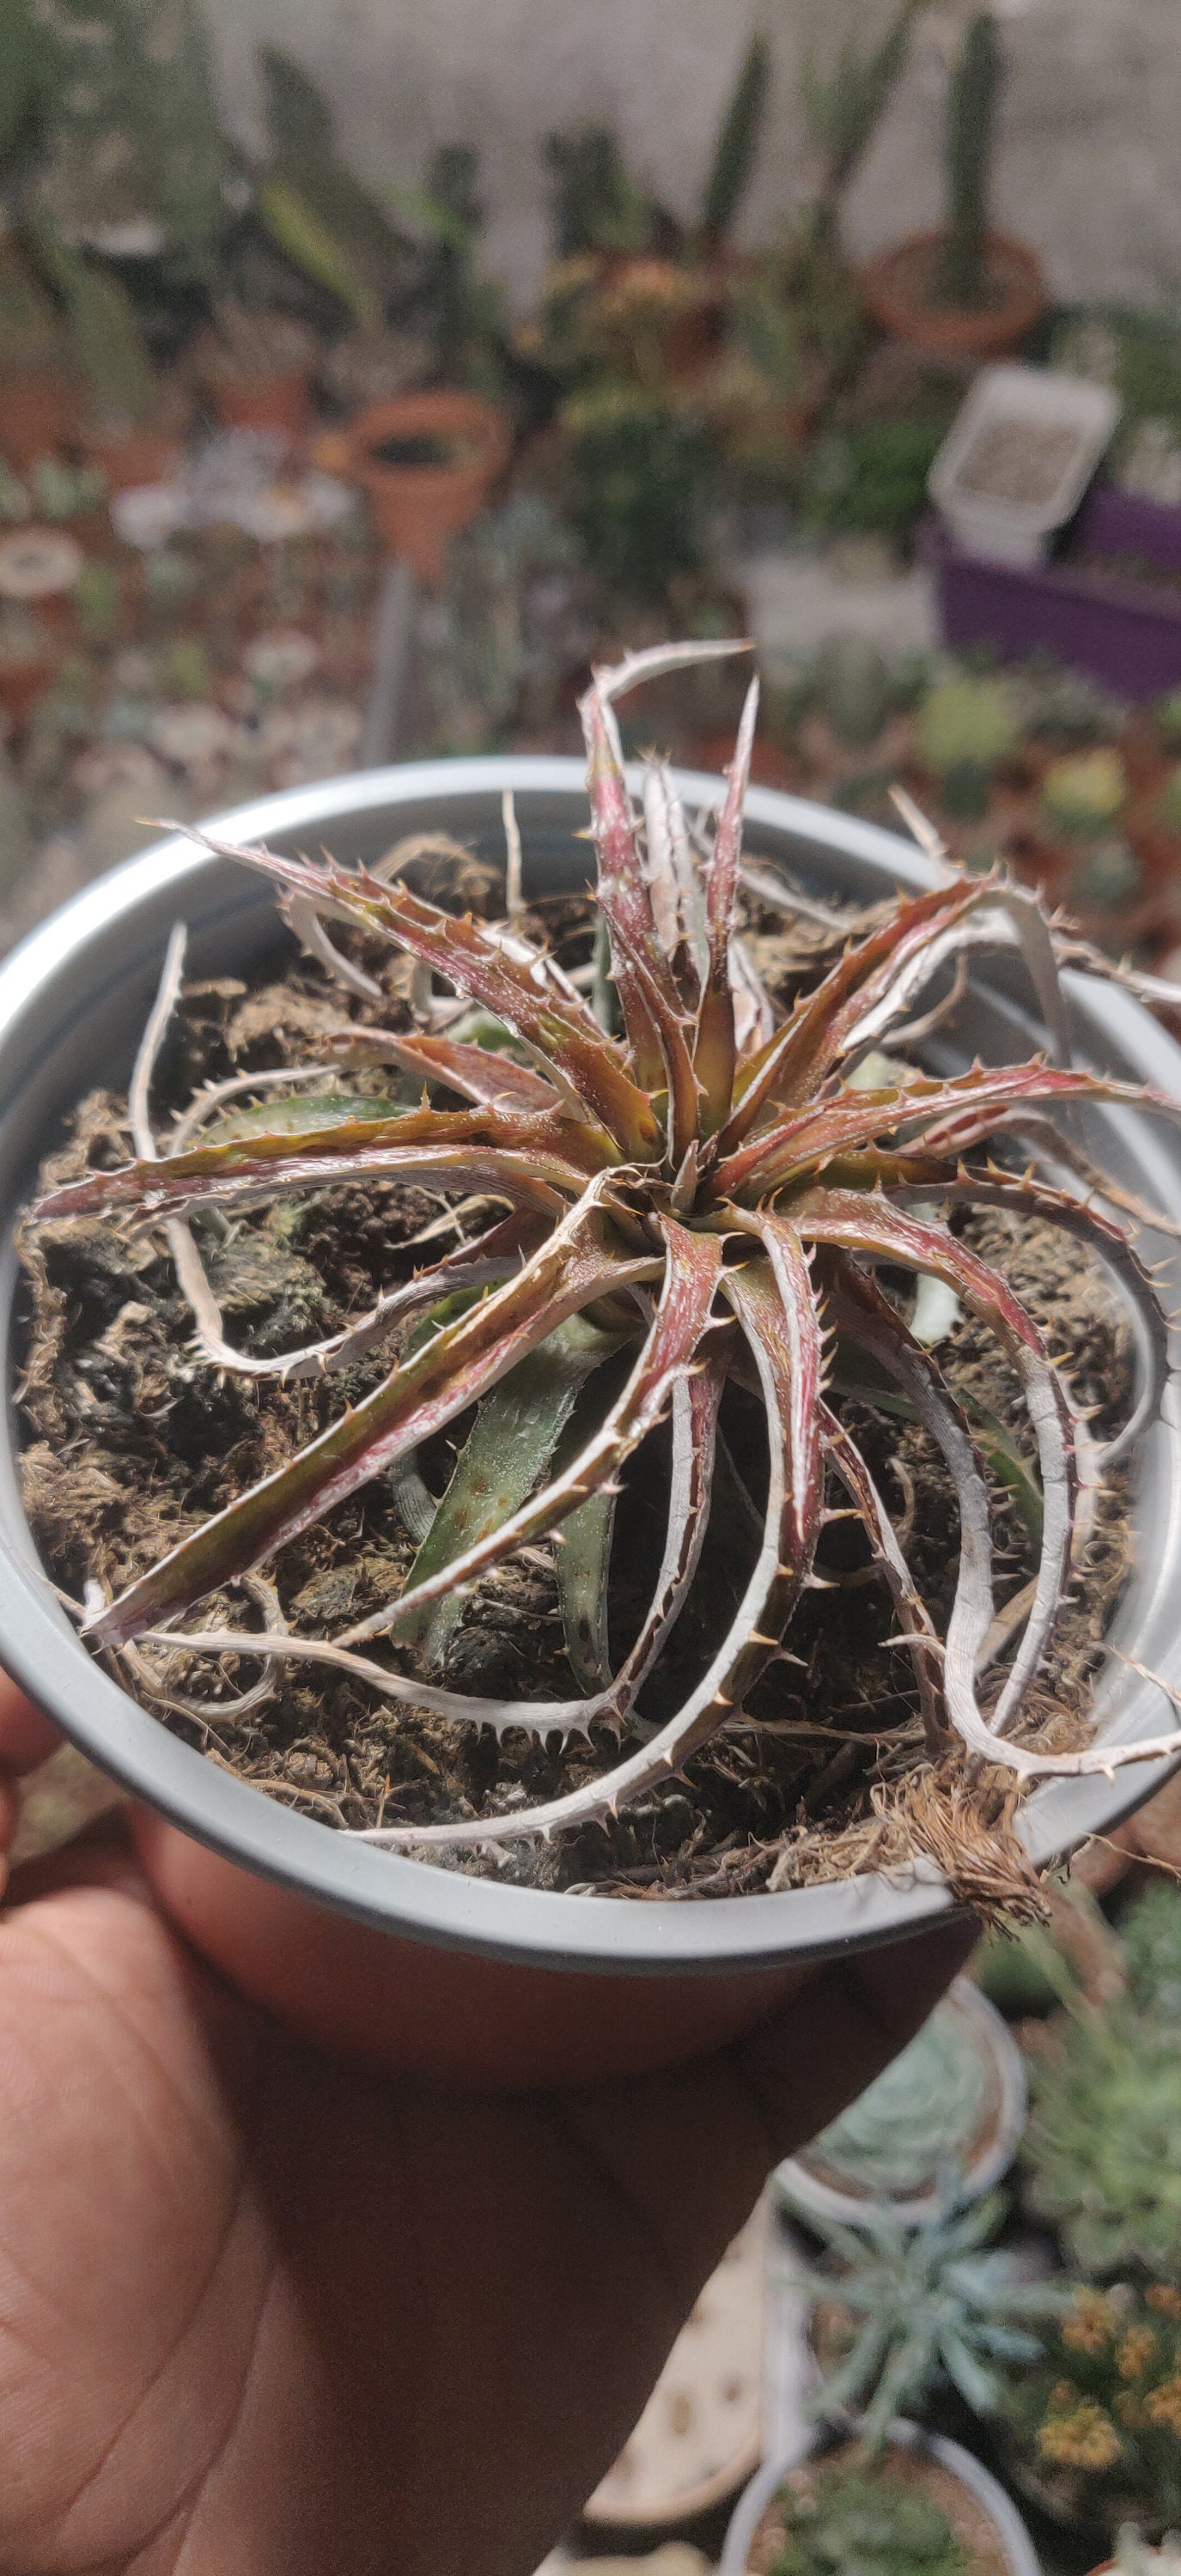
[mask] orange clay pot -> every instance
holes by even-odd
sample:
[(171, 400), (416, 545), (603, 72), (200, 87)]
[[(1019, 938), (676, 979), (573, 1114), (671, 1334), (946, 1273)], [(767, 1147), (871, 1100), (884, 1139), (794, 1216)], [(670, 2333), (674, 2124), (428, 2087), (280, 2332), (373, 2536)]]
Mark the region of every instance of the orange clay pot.
[(230, 429), (250, 429), (283, 435), (292, 450), (308, 435), (312, 409), (312, 365), (307, 363), (251, 382), (211, 373), (206, 387), (222, 427)]
[(102, 473), (112, 492), (173, 480), (181, 465), (184, 451), (184, 435), (176, 428), (140, 426), (98, 428), (84, 433), (81, 443), (87, 462)]
[(41, 697), (49, 687), (54, 677), (54, 662), (46, 655), (31, 656), (27, 659), (6, 663), (0, 661), (0, 704), (13, 731), (18, 734), (25, 730)]
[(48, 368), (0, 378), (0, 452), (16, 473), (26, 472), (41, 456), (52, 455), (76, 441), (82, 400), (79, 384), (63, 369)]
[(193, 1945), (236, 1985), (300, 2036), (348, 2060), (382, 2071), (452, 2082), (479, 2092), (604, 2082), (675, 2065), (732, 2042), (775, 2013), (812, 1973), (800, 1967), (695, 1976), (643, 1978), (536, 1969), (397, 1938), (319, 1906), (224, 1860), (143, 1807), (132, 1818), (139, 1854), (164, 1908)]
[[(507, 415), (466, 392), (426, 391), (408, 393), (364, 410), (342, 431), (319, 442), (317, 459), (366, 491), (385, 552), (408, 563), (417, 578), (429, 586), (441, 578), (450, 540), (478, 514), (509, 459), (511, 436)], [(389, 443), (437, 442), (448, 461), (421, 464), (384, 462), (378, 452)]]
[(977, 308), (958, 307), (939, 301), (936, 291), (938, 264), (947, 236), (940, 230), (910, 237), (870, 262), (862, 272), (861, 285), (869, 310), (884, 330), (929, 356), (968, 360), (1000, 357), (1017, 349), (1048, 305), (1046, 282), (1038, 259), (1024, 243), (990, 230), (986, 236), (987, 264), (996, 299)]

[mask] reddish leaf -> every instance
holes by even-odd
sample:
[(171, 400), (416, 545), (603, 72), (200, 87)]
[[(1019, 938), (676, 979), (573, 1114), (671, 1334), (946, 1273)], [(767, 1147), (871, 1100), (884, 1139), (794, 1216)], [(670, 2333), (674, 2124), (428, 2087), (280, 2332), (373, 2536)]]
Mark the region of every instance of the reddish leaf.
[(560, 1211), (565, 1201), (581, 1196), (594, 1162), (574, 1160), (593, 1143), (592, 1131), (569, 1121), (502, 1116), (487, 1110), (450, 1113), (425, 1111), (394, 1119), (345, 1122), (295, 1138), (287, 1134), (260, 1135), (197, 1146), (173, 1157), (92, 1172), (47, 1194), (32, 1210), (35, 1224), (109, 1211), (148, 1215), (385, 1177), (430, 1174), (445, 1181), (469, 1182), (503, 1197)]
[(194, 831), (190, 836), (221, 854), (259, 869), (287, 892), (308, 898), (318, 911), (385, 937), (421, 960), (498, 1017), (565, 1080), (613, 1138), (625, 1158), (658, 1159), (662, 1143), (659, 1125), (645, 1092), (633, 1082), (589, 1011), (548, 976), (542, 957), (526, 964), (471, 918), (457, 918), (418, 898), (402, 883), (387, 884), (362, 869), (349, 873), (329, 864), (322, 869), (254, 846), (231, 846)]
[(119, 1642), (151, 1627), (252, 1566), (300, 1533), (471, 1404), (572, 1313), (661, 1271), (658, 1257), (629, 1259), (608, 1243), (604, 1249), (594, 1238), (597, 1204), (579, 1207), (513, 1279), (443, 1330), (284, 1467), (247, 1492), (167, 1555), (93, 1622), (93, 1634), (107, 1642)]

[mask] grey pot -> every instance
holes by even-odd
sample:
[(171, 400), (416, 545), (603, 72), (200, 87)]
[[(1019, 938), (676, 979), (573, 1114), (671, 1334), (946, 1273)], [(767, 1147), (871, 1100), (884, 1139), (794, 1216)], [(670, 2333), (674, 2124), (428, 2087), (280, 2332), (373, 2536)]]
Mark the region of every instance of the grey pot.
[[(0, 1449), (0, 1659), (87, 1754), (135, 1794), (227, 1859), (370, 1925), (415, 1941), (537, 1967), (648, 1977), (766, 1969), (893, 1941), (947, 1918), (952, 1900), (933, 1867), (715, 1903), (626, 1905), (514, 1888), (411, 1862), (332, 1832), (232, 1778), (134, 1703), (82, 1648), (39, 1572), (19, 1500), (11, 1427)], [(173, 921), (190, 923), (192, 972), (238, 972), (277, 937), (270, 889), (249, 873), (171, 838), (92, 885), (31, 936), (0, 969), (0, 1195), (9, 1227), (66, 1112), (89, 1085), (126, 1080)], [(376, 857), (404, 832), (444, 828), (499, 857), (502, 790), (514, 789), (531, 886), (579, 886), (586, 878), (584, 774), (575, 760), (507, 757), (394, 767), (280, 795), (219, 819), (223, 836), (315, 850), (323, 839), (344, 862)], [(759, 788), (749, 795), (749, 848), (788, 865), (811, 892), (865, 900), (930, 882), (930, 866), (911, 844), (858, 820)], [(1139, 1476), (1137, 1571), (1117, 1627), (1118, 1642), (1156, 1670), (1176, 1670), (1181, 1558), (1181, 1459), (1176, 1428), (1162, 1422), (1144, 1444)], [(1039, 1863), (1114, 1825), (1163, 1782), (1171, 1766), (1160, 1761), (1104, 1779), (1049, 1784), (1028, 1801), (1021, 1828)], [(1181, 1053), (1135, 1003), (1072, 978), (1071, 995), (1082, 1056), (1181, 1096)], [(1181, 1141), (1150, 1121), (1106, 1111), (1095, 1117), (1134, 1189), (1181, 1217)], [(964, 1045), (995, 1061), (1026, 1054), (1038, 1039), (1018, 973), (996, 966), (959, 1014)], [(1167, 1720), (1159, 1693), (1114, 1661), (1100, 1691), (1100, 1725), (1114, 1741), (1158, 1732)], [(720, 782), (694, 774), (679, 782), (690, 803), (715, 804)], [(9, 1238), (2, 1275), (3, 1313), (11, 1317), (16, 1264)]]
[[(1028, 2532), (1008, 2493), (971, 2452), (948, 2438), (928, 2434), (908, 2421), (900, 2420), (891, 2428), (888, 2439), (895, 2447), (917, 2451), (953, 2475), (989, 2517), (1009, 2576), (1040, 2576), (1040, 2566)], [(760, 2521), (788, 2473), (800, 2465), (803, 2455), (798, 2449), (785, 2456), (764, 2463), (742, 2495), (728, 2527), (718, 2576), (746, 2576), (749, 2548)]]

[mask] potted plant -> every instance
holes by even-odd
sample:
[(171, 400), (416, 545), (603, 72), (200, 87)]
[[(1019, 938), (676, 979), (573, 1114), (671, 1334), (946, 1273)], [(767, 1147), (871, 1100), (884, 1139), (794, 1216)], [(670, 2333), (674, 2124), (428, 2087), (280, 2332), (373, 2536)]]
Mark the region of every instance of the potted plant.
[(765, 2464), (746, 2492), (728, 2529), (719, 2576), (827, 2576), (856, 2568), (859, 2576), (987, 2576), (1000, 2566), (1008, 2576), (1037, 2576), (1037, 2560), (1024, 2527), (1004, 2489), (963, 2446), (900, 2421), (890, 2429), (887, 2447), (868, 2457), (858, 2443), (837, 2443), (802, 2461), (795, 2456)]
[[(725, 1228), (749, 1229), (752, 1245), (773, 1220), (761, 1164), (781, 1114), (769, 1107), (784, 1051), (804, 1032), (814, 1068), (909, 1010), (930, 975), (967, 939), (997, 942), (1012, 967), (1023, 933), (1033, 947), (1057, 1046), (1066, 1046), (1060, 1025), (1055, 940), (1065, 958), (1080, 954), (1068, 935), (990, 881), (945, 879), (902, 842), (801, 803), (755, 790), (749, 799), (763, 859), (812, 857), (830, 896), (841, 885), (883, 896), (900, 879), (922, 889), (866, 932), (843, 965), (848, 913), (823, 908), (837, 961), (815, 1000), (764, 1042), (765, 996), (740, 946), (731, 968), (725, 905), (736, 885), (752, 699), (729, 789), (688, 781), (694, 805), (722, 807), (703, 929), (677, 802), (667, 803), (658, 766), (635, 781), (648, 794), (649, 840), (642, 846), (615, 766), (613, 696), (638, 677), (669, 668), (666, 653), (632, 663), (592, 689), (584, 708), (591, 743), (594, 814), (605, 854), (601, 889), (608, 924), (625, 919), (612, 954), (585, 952), (573, 986), (522, 940), (516, 833), (539, 873), (531, 881), (576, 890), (586, 880), (579, 773), (572, 764), (449, 764), (340, 783), (246, 812), (231, 857), (197, 853), (182, 840), (131, 866), (95, 891), (0, 974), (0, 1072), (10, 1111), (5, 1146), (9, 1206), (22, 1202), (56, 1119), (95, 1078), (112, 1073), (111, 1026), (149, 1020), (135, 1084), (135, 1122), (144, 1151), (132, 1166), (90, 1168), (76, 1139), (58, 1183), (43, 1196), (34, 1243), (67, 1259), (78, 1217), (118, 1231), (121, 1211), (156, 1212), (163, 1187), (169, 1243), (183, 1265), (199, 1315), (162, 1272), (171, 1325), (152, 1321), (169, 1384), (174, 1365), (192, 1370), (192, 1330), (204, 1353), (196, 1411), (177, 1418), (199, 1455), (174, 1451), (161, 1485), (157, 1434), (129, 1425), (146, 1499), (102, 1554), (121, 1586), (117, 1601), (81, 1605), (103, 1653), (120, 1655), (129, 1690), (96, 1660), (31, 1562), (15, 1487), (8, 1489), (3, 1545), (12, 1570), (0, 1640), (5, 1660), (73, 1732), (159, 1809), (235, 1860), (361, 1921), (319, 1926), (301, 2002), (309, 2027), (331, 2028), (343, 2045), (371, 2045), (374, 2017), (400, 2018), (403, 2063), (488, 2074), (490, 1990), (512, 1989), (521, 2030), (514, 2068), (640, 2062), (706, 2044), (769, 2008), (778, 1990), (769, 1970), (936, 1918), (981, 1883), (1027, 1890), (1030, 1865), (1110, 1821), (1154, 1781), (1151, 1766), (1128, 1782), (1127, 1761), (1172, 1755), (1173, 1729), (1160, 1733), (1159, 1685), (1119, 1662), (1118, 1695), (1098, 1704), (1100, 1741), (1047, 1745), (1038, 1724), (1001, 1732), (1018, 1713), (1070, 1566), (1071, 1476), (1062, 1470), (1071, 1415), (1038, 1336), (1005, 1283), (987, 1287), (968, 1251), (923, 1211), (958, 1187), (973, 1135), (995, 1133), (998, 1115), (1025, 1111), (1039, 1119), (1056, 1098), (1085, 1100), (1093, 1118), (1093, 1150), (1107, 1151), (1109, 1105), (1140, 1113), (1120, 1124), (1120, 1181), (1104, 1189), (1168, 1195), (1168, 1158), (1146, 1139), (1174, 1075), (1169, 1041), (1114, 986), (1109, 969), (1092, 1005), (1084, 974), (1070, 993), (1080, 1039), (1097, 1066), (1116, 1060), (1121, 1075), (1002, 1060), (1032, 1042), (1036, 1029), (982, 983), (965, 1052), (1003, 1059), (951, 1089), (890, 1077), (881, 1087), (838, 1092), (841, 1138), (888, 1139), (863, 1148), (892, 1174), (895, 1134), (917, 1127), (931, 1141), (893, 1188), (918, 1193), (895, 1217), (828, 1203), (827, 1184), (800, 1208), (838, 1301), (847, 1360), (869, 1338), (885, 1371), (876, 1381), (892, 1399), (904, 1371), (904, 1400), (928, 1416), (959, 1493), (966, 1532), (949, 1655), (929, 1650), (903, 1551), (867, 1462), (820, 1390), (820, 1326), (805, 1262), (774, 1234), (784, 1288), (768, 1254), (755, 1252), (752, 1279), (725, 1252)], [(893, 1321), (874, 1288), (841, 1253), (845, 1220), (963, 1286), (985, 1313), (1004, 1313), (1008, 1344), (1028, 1376), (1045, 1484), (1031, 1626), (986, 1714), (972, 1671), (992, 1634), (985, 1485), (961, 1443), (935, 1362), (911, 1361), (904, 1323)], [(822, 1443), (884, 1568), (883, 1618), (900, 1617), (914, 1674), (899, 1696), (894, 1762), (905, 1779), (882, 1815), (868, 1781), (859, 1824), (830, 1841), (825, 1826), (797, 1829), (801, 1781), (806, 1776), (823, 1804), (833, 1749), (825, 1720), (772, 1660), (820, 1544)], [(295, 1025), (323, 1036), (308, 1127), (288, 1048), (277, 1040), (284, 1102), (245, 1110), (257, 1065), (228, 1072), (237, 1130), (156, 1160), (154, 1074), (183, 978), (174, 941), (157, 1005), (149, 1001), (167, 931), (183, 911), (200, 942), (196, 954), (239, 971), (274, 941), (269, 888), (276, 883), (321, 962), (315, 973), (344, 980), (303, 1004)], [(464, 925), (414, 895), (401, 879), (322, 873), (287, 853), (310, 833), (374, 860), (393, 838), (477, 836), (495, 848), (503, 795), (516, 795), (506, 905), (516, 927)], [(417, 1196), (347, 1251), (345, 1271), (316, 1270), (316, 1237), (268, 1234), (270, 1189), (411, 1170)], [(557, 1615), (519, 1629), (508, 1689), (463, 1692), (458, 1584), (498, 1561), (519, 1540), (536, 1599)], [(1173, 1644), (1160, 1553), (1171, 1546), (1167, 1498), (1174, 1435), (1166, 1420), (1143, 1443), (1139, 1556), (1121, 1634), (1144, 1672), (1167, 1669)], [(626, 1738), (619, 1761), (576, 1749), (563, 1757), (557, 1739), (611, 1710), (610, 1739), (664, 1645), (706, 1542), (705, 1492), (729, 1496), (716, 1522), (710, 1596), (724, 1613), (717, 1644), (684, 1629), (655, 1706), (656, 1732)], [(25, 1474), (44, 1544), (64, 1532), (63, 1587), (78, 1601), (91, 1577), (87, 1516), (73, 1463), (65, 1523), (52, 1496), (66, 1435), (52, 1408), (78, 1401), (71, 1357), (66, 1381), (26, 1371), (26, 1403), (50, 1405)], [(261, 1994), (281, 1954), (285, 1970), (306, 1953), (300, 1912), (281, 1889), (244, 1883), (220, 1913), (222, 1962)], [(469, 1202), (474, 1191), (504, 1193), (513, 1203), (496, 1242), (468, 1254), (467, 1236), (420, 1276), (411, 1246), (390, 1285), (387, 1252), (397, 1230), (414, 1235), (437, 1221), (417, 1193), (419, 1172)], [(728, 1813), (746, 1775), (757, 1801), (749, 1815), (778, 1813), (778, 1827), (732, 1847), (702, 1849), (691, 1787), (676, 1786), (683, 1760), (717, 1744)], [(652, 1579), (650, 1598), (626, 1604), (606, 1573), (618, 1498), (610, 1487), (672, 1398), (674, 1475), (649, 1451), (654, 1484), (630, 1486), (632, 1577)], [(145, 1818), (169, 1901), (197, 1937), (214, 1938), (205, 1914), (210, 1872), (223, 1865)], [(751, 1702), (761, 1726), (795, 1726), (785, 1773), (776, 1756), (745, 1774), (719, 1730), (730, 1706)], [(478, 1417), (471, 1463), (449, 1483), (447, 1431), (536, 1341), (558, 1344)], [(298, 1559), (301, 1606), (284, 1578), (284, 1595), (253, 1570), (281, 1542), (290, 1498), (302, 1531), (321, 1530), (320, 1503), (350, 1504)], [(283, 1668), (336, 1669), (353, 1711), (345, 1759), (314, 1712), (323, 1704)], [(978, 1806), (961, 1764), (982, 1753), (993, 1773), (1029, 1782), (1020, 1840), (1007, 1827), (1007, 1797)], [(464, 1305), (383, 1377), (384, 1332), (454, 1293)], [(333, 1569), (334, 1530), (356, 1535), (355, 1503), (380, 1452), (381, 1478), (369, 1500), (380, 1516), (356, 1564)], [(238, 1426), (266, 1420), (285, 1460), (260, 1504)], [(664, 1902), (647, 1809), (679, 1869), (682, 1895), (739, 1887), (736, 1904)], [(1161, 1326), (1119, 1233), (1098, 1231), (1159, 1355)], [(234, 1207), (266, 1174), (263, 1233), (249, 1244), (220, 1232), (223, 1197)], [(736, 1417), (709, 1471), (722, 1350), (734, 1351)], [(387, 1621), (421, 1623), (421, 1667), (403, 1675), (380, 1643)], [(651, 1901), (591, 1901), (571, 1890), (635, 1868)], [(482, 1095), (468, 1111), (421, 1111), (423, 1076)], [(1122, 1435), (1135, 1441), (1156, 1409), (1156, 1363)], [(739, 1215), (712, 1226), (718, 1148)], [(187, 1603), (228, 1581), (225, 1607), (192, 1626)], [(539, 1542), (552, 1527), (572, 1523), (558, 1578)], [(673, 1031), (684, 1018), (701, 1027), (690, 1081)], [(842, 1655), (852, 1624), (844, 1605), (816, 1652)], [(321, 1424), (307, 1464), (287, 1451), (299, 1421)], [(789, 1375), (812, 1349), (797, 1409), (781, 1422)], [(625, 992), (628, 1023), (616, 1038), (582, 999), (584, 985), (612, 1022)], [(398, 993), (377, 981), (395, 947), (417, 960), (417, 976), (393, 959)], [(779, 1475), (787, 1429), (802, 1444), (789, 1488)], [(324, 1359), (357, 1371), (351, 1411)], [(437, 1384), (442, 1451), (431, 1451), (427, 1389)], [(1129, 1068), (1158, 1076), (1157, 1092), (1115, 1088)], [(192, 1209), (204, 1287), (178, 1229)], [(432, 1636), (452, 1640), (461, 1659), (438, 1674)], [(257, 1345), (239, 1340), (234, 1315), (264, 1319)], [(948, 1121), (958, 1159), (947, 1173), (935, 1149)], [(466, 1261), (495, 1293), (468, 1304)], [(296, 1007), (280, 970), (274, 1030)], [(434, 992), (434, 970), (467, 990), (462, 1002)], [(504, 1408), (521, 1402), (532, 1427), (520, 1438)], [(77, 1308), (88, 1351), (101, 1309)], [(968, 1160), (985, 1195), (1007, 1185)], [(407, 1935), (421, 1945), (413, 1979), (404, 1974)], [(575, 1689), (553, 1656), (567, 1637)], [(203, 1409), (228, 1387), (217, 1429)], [(634, 1195), (616, 1199), (621, 1154)], [(801, 1337), (794, 1364), (779, 1309)], [(754, 1696), (764, 1675), (774, 1695), (768, 1712)], [(855, 1745), (835, 1777), (858, 1777)], [(320, 916), (343, 922), (347, 955)], [(551, 1064), (565, 1105), (549, 1108)], [(817, 1750), (803, 1752), (810, 1728), (826, 1726)], [(1093, 1222), (1067, 1206), (1063, 1229)], [(580, 937), (591, 948), (592, 917), (582, 908)], [(361, 1090), (348, 1089), (349, 1060), (360, 1064)], [(451, 1814), (431, 1814), (442, 1782)], [(117, 1345), (94, 1364), (121, 1369)], [(541, 1680), (548, 1699), (531, 1702), (526, 1687)], [(384, 1409), (412, 1404), (398, 1428)], [(260, 1735), (251, 1710), (274, 1708)], [(637, 937), (644, 943), (637, 977), (630, 964)], [(563, 1330), (592, 1305), (598, 1311), (568, 1334)], [(795, 898), (781, 879), (778, 899), (789, 911)], [(882, 1684), (869, 1704), (879, 1726)]]
[(0, 261), (0, 453), (19, 474), (25, 472), (41, 458), (55, 454), (74, 440), (80, 423), (82, 390), (74, 357), (60, 315), (15, 254), (8, 250)]
[(79, 427), (78, 442), (89, 462), (100, 469), (108, 487), (116, 491), (171, 479), (180, 463), (190, 404), (175, 378), (166, 384), (156, 376), (131, 298), (112, 271), (98, 267), (60, 240), (47, 223), (38, 231), (42, 258), (63, 301), (88, 397), (88, 410)]
[(858, 2226), (870, 2215), (910, 2226), (937, 2214), (949, 2170), (956, 2172), (963, 2200), (979, 2198), (995, 2184), (1016, 2155), (1025, 2121), (1026, 2095), (1021, 2055), (1002, 2020), (971, 1980), (959, 1978), (912, 2043), (864, 2094), (805, 2150), (776, 2168), (776, 2190), (791, 2212), (812, 2225), (818, 2218)]
[(194, 350), (197, 379), (224, 427), (262, 430), (280, 435), (292, 449), (305, 437), (310, 422), (313, 373), (317, 354), (316, 336), (304, 322), (280, 312), (256, 312), (223, 300)]
[(1113, 2534), (1129, 2521), (1152, 2539), (1178, 2526), (1181, 2510), (1181, 2293), (1173, 2282), (1141, 2277), (1103, 2289), (1077, 2282), (1071, 2306), (1049, 2343), (1043, 2364), (1033, 2373), (1014, 2374), (1006, 2397), (1006, 2417), (1016, 2444), (1010, 2463), (1024, 2490), (1056, 2519), (1093, 2531), (1097, 2525)]
[(449, 541), (479, 513), (508, 462), (512, 434), (506, 413), (472, 394), (440, 389), (411, 391), (363, 410), (345, 429), (321, 439), (316, 453), (327, 467), (348, 477), (367, 493), (382, 544), (389, 554), (407, 563), (422, 582), (436, 583), (443, 573)]
[(945, 230), (908, 239), (872, 261), (862, 276), (866, 302), (883, 329), (929, 354), (975, 361), (1002, 356), (1018, 348), (1046, 307), (1046, 290), (1039, 262), (1029, 247), (990, 228), (989, 187), (994, 116), (1000, 69), (998, 36), (992, 12), (984, 9), (970, 23), (950, 88), (946, 150), (948, 221)]
[(1031, 2277), (1022, 2256), (992, 2243), (1007, 2209), (1003, 2195), (994, 2192), (967, 2210), (957, 2203), (955, 2170), (947, 2167), (935, 2216), (910, 2227), (890, 2211), (862, 2210), (855, 2227), (808, 2212), (808, 2223), (827, 2249), (819, 2265), (796, 2264), (792, 2277), (812, 2301), (811, 2340), (820, 2375), (809, 2412), (831, 2422), (851, 2412), (865, 2441), (879, 2446), (898, 2411), (917, 2410), (939, 2389), (954, 2388), (977, 2417), (999, 2414), (1006, 2391), (998, 2363), (1038, 2363), (1045, 2339), (1045, 2321), (1060, 2318), (1068, 2296), (1058, 2281)]
[(1045, 2048), (1030, 2063), (1032, 2110), (1024, 2144), (1027, 2202), (1034, 2215), (1055, 2225), (1070, 2264), (1087, 2274), (1111, 2277), (1138, 2266), (1167, 2280), (1181, 2275), (1181, 2192), (1174, 2151), (1177, 2120), (1181, 2115), (1181, 2057), (1177, 2051), (1173, 1990), (1155, 1999), (1147, 1974), (1135, 1967), (1128, 1989), (1100, 2006), (1071, 1994)]

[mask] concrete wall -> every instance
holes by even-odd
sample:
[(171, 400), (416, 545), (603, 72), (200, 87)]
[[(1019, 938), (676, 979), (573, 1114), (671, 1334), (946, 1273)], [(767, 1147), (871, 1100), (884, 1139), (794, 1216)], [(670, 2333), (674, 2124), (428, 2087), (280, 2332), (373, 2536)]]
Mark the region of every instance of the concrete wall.
[[(776, 80), (770, 124), (747, 229), (765, 235), (808, 184), (809, 150), (799, 111), (798, 67), (810, 49), (822, 54), (853, 27), (861, 41), (886, 15), (882, 0), (580, 0), (306, 0), (205, 0), (218, 43), (230, 116), (248, 136), (257, 110), (251, 52), (259, 39), (278, 41), (299, 55), (335, 101), (343, 144), (362, 170), (413, 186), (433, 142), (468, 139), (482, 149), (491, 263), (520, 303), (532, 292), (545, 250), (544, 178), (537, 145), (550, 127), (592, 118), (617, 122), (634, 166), (671, 203), (687, 213), (700, 186), (718, 116), (751, 26), (762, 25), (775, 43)], [(1000, 0), (1008, 60), (996, 194), (997, 219), (1040, 249), (1059, 294), (1181, 302), (1181, 0)], [(864, 250), (938, 217), (945, 64), (968, 0), (950, 0), (920, 21), (906, 73), (849, 211), (853, 246)]]

